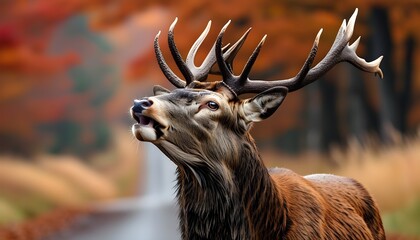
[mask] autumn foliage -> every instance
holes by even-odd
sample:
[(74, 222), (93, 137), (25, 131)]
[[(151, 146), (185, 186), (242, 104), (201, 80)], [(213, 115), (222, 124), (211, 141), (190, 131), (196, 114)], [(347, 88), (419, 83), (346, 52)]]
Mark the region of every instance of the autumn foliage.
[[(98, 150), (106, 147), (109, 141), (106, 119), (121, 118), (107, 106), (115, 92), (119, 92), (119, 84), (134, 84), (141, 81), (151, 84), (167, 84), (155, 62), (151, 41), (159, 29), (165, 31), (176, 15), (180, 20), (175, 30), (177, 46), (185, 56), (196, 37), (200, 34), (208, 20), (212, 20), (213, 28), (198, 54), (198, 61), (204, 58), (210, 48), (221, 26), (231, 18), (232, 22), (226, 35), (225, 42), (234, 42), (248, 27), (254, 27), (235, 63), (235, 69), (240, 69), (255, 46), (263, 35), (268, 33), (268, 39), (251, 75), (256, 78), (270, 79), (287, 78), (295, 75), (301, 66), (319, 29), (324, 28), (317, 60), (327, 52), (343, 19), (347, 19), (356, 7), (361, 8), (355, 34), (363, 36), (359, 55), (373, 58), (375, 54), (369, 52), (373, 32), (371, 23), (372, 9), (385, 9), (388, 18), (392, 44), (391, 55), (384, 58), (391, 58), (394, 86), (397, 91), (403, 92), (404, 87), (401, 78), (410, 78), (410, 104), (403, 123), (406, 129), (415, 129), (420, 121), (419, 102), (420, 82), (415, 80), (419, 73), (413, 72), (407, 77), (406, 64), (419, 65), (415, 58), (406, 63), (406, 39), (414, 38), (414, 51), (418, 52), (416, 45), (419, 37), (416, 27), (419, 20), (419, 4), (415, 1), (346, 1), (342, 2), (318, 1), (250, 1), (246, 2), (232, 1), (138, 1), (130, 0), (118, 1), (94, 0), (90, 1), (38, 0), (34, 1), (5, 1), (0, 7), (3, 14), (0, 21), (0, 116), (0, 139), (2, 151), (28, 154), (45, 150), (55, 153), (64, 152), (74, 152), (83, 155), (93, 152), (86, 144)], [(298, 92), (287, 100), (281, 112), (267, 122), (273, 128), (257, 127), (254, 134), (261, 139), (271, 139), (282, 133), (306, 132), (302, 128), (306, 123), (302, 118), (306, 110), (304, 92)], [(381, 93), (371, 76), (361, 75), (366, 80), (365, 87), (369, 93), (366, 100), (371, 109), (380, 113)], [(331, 82), (333, 91), (345, 93), (350, 79), (341, 67), (327, 75), (325, 82)], [(334, 139), (325, 141), (327, 146), (332, 141), (348, 139), (352, 132), (344, 125), (338, 125), (335, 131), (339, 132)], [(125, 49), (124, 60), (115, 57), (120, 45), (134, 46), (134, 41), (138, 41), (136, 50)], [(166, 59), (170, 59), (164, 33), (160, 39)], [(304, 147), (306, 140), (302, 137), (297, 137), (294, 146)], [(346, 109), (348, 103), (344, 102), (334, 108)], [(368, 128), (364, 132), (380, 132), (380, 129)], [(346, 118), (340, 109), (335, 118)], [(141, 35), (135, 36), (131, 25)]]

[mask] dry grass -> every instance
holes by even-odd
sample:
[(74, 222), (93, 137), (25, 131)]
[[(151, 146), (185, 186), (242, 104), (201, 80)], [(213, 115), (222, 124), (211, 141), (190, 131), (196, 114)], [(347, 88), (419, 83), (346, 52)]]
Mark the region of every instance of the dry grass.
[(84, 195), (88, 198), (97, 200), (114, 198), (118, 196), (118, 192), (115, 184), (110, 181), (101, 174), (74, 157), (66, 156), (55, 157), (49, 156), (41, 156), (38, 162), (40, 166), (48, 171), (48, 173), (52, 174), (66, 181), (71, 183)]
[(6, 158), (3, 158), (0, 163), (0, 180), (1, 192), (9, 196), (16, 198), (28, 196), (34, 196), (45, 199), (52, 205), (65, 206), (70, 206), (82, 204), (83, 200), (77, 188), (73, 186), (68, 182), (59, 177), (56, 176), (41, 168), (38, 164), (28, 163), (18, 159), (10, 157)]
[(83, 208), (91, 204), (129, 195), (138, 194), (139, 189), (140, 153), (135, 151), (141, 151), (140, 146), (136, 146), (137, 142), (133, 141), (129, 131), (116, 129), (115, 133), (118, 140), (110, 150), (91, 159), (83, 160), (70, 156), (61, 156), (41, 155), (30, 160), (12, 156), (0, 156), (0, 224), (16, 223), (49, 211), (56, 208), (73, 209)]

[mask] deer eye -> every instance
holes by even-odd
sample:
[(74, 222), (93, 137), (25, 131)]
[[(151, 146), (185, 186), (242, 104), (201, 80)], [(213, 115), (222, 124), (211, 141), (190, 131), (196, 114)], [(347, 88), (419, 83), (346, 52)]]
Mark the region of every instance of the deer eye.
[(212, 101), (208, 101), (210, 102), (206, 102), (208, 103), (206, 104), (209, 109), (213, 111), (215, 111), (219, 109), (219, 106), (216, 102)]

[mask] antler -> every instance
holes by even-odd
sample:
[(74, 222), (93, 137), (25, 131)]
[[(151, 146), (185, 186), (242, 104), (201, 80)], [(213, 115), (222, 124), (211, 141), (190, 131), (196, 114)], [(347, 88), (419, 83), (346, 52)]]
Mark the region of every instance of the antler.
[(216, 56), (218, 65), (225, 84), (237, 95), (248, 93), (258, 93), (274, 87), (282, 86), (288, 88), (289, 92), (297, 90), (308, 84), (312, 83), (319, 78), (337, 64), (344, 61), (348, 62), (360, 69), (367, 72), (371, 72), (377, 74), (383, 79), (383, 74), (379, 66), (382, 59), (382, 56), (371, 62), (367, 62), (356, 54), (356, 50), (360, 40), (360, 36), (353, 44), (349, 45), (349, 41), (352, 36), (358, 10), (357, 8), (347, 23), (345, 19), (339, 30), (335, 40), (331, 48), (325, 57), (314, 67), (310, 68), (316, 55), (318, 48), (319, 39), (323, 29), (318, 32), (311, 50), (303, 66), (299, 72), (295, 77), (289, 79), (272, 81), (252, 80), (248, 78), (249, 73), (256, 59), (265, 40), (266, 36), (264, 36), (248, 60), (241, 74), (237, 76), (233, 74), (231, 68), (225, 60), (221, 46), (223, 35), (229, 23), (229, 22), (223, 27), (216, 41)]
[[(192, 46), (186, 58), (185, 63), (176, 46), (174, 39), (174, 28), (177, 22), (177, 17), (169, 28), (168, 37), (168, 43), (172, 56), (174, 59), (177, 66), (180, 70), (185, 79), (185, 81), (176, 75), (169, 67), (164, 58), (159, 45), (159, 37), (161, 32), (159, 31), (154, 40), (154, 47), (159, 66), (166, 77), (173, 85), (179, 88), (184, 88), (194, 81), (205, 81), (210, 73), (218, 73), (216, 72), (212, 72), (212, 66), (216, 63), (215, 48), (215, 43), (203, 62), (199, 67), (195, 66), (194, 61), (195, 56), (198, 49), (206, 37), (211, 27), (211, 21), (209, 21), (206, 27), (199, 37)], [(235, 43), (229, 49), (230, 43), (223, 47), (221, 47), (221, 43), (218, 47), (221, 51), (222, 59), (227, 61), (230, 65), (231, 69), (232, 62), (237, 52), (240, 48), (245, 40), (249, 30)]]

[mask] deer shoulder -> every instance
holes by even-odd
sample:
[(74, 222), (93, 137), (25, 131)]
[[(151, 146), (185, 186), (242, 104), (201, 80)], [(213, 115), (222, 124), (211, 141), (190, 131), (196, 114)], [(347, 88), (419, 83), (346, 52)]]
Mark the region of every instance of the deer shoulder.
[(270, 169), (270, 175), (276, 187), (289, 206), (289, 216), (292, 222), (305, 222), (305, 224), (294, 225), (290, 230), (290, 235), (295, 235), (296, 239), (304, 239), (305, 235), (299, 235), (302, 233), (308, 233), (311, 227), (315, 235), (314, 238), (321, 239), (381, 239), (385, 237), (383, 231), (382, 224), (376, 203), (365, 188), (358, 182), (351, 178), (338, 176), (330, 174), (316, 174), (304, 176), (299, 175), (288, 169), (280, 168)]

